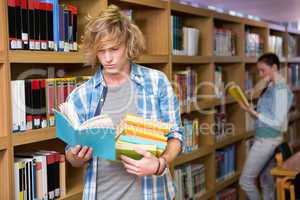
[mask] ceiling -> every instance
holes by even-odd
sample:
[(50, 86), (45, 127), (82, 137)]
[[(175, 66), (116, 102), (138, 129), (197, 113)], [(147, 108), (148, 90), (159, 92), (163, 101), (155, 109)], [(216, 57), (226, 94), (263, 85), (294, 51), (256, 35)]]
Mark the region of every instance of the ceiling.
[(190, 1), (204, 5), (211, 5), (228, 10), (230, 9), (241, 12), (247, 14), (258, 16), (263, 19), (265, 19), (280, 22), (291, 22), (300, 21), (300, 0), (190, 0)]

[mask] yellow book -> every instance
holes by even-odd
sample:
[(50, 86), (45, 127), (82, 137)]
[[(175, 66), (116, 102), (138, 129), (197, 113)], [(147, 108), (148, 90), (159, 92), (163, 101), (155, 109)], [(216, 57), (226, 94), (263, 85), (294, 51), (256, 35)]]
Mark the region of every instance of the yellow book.
[(139, 127), (143, 127), (149, 129), (155, 130), (159, 132), (156, 132), (163, 135), (165, 135), (169, 133), (171, 128), (173, 125), (172, 123), (168, 123), (164, 122), (151, 120), (135, 115), (131, 114), (127, 114), (123, 120), (124, 123), (135, 126)]
[(249, 106), (250, 106), (250, 105), (247, 98), (246, 97), (241, 89), (237, 84), (233, 83), (229, 86), (228, 91), (228, 93), (237, 101), (244, 104), (244, 105)]
[(121, 134), (135, 136), (147, 139), (151, 139), (152, 140), (166, 142), (167, 140), (167, 138), (165, 136), (158, 134), (154, 131), (148, 129), (142, 128), (144, 127), (139, 127), (131, 125), (125, 124), (121, 130)]

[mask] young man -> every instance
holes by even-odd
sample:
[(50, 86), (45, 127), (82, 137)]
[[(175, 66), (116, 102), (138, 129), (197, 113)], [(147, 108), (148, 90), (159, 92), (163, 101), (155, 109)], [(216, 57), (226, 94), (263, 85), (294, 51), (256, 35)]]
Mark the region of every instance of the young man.
[(144, 157), (140, 160), (134, 160), (125, 156), (121, 157), (122, 163), (111, 162), (103, 159), (92, 158), (92, 148), (77, 146), (67, 148), (66, 153), (67, 160), (75, 167), (80, 167), (88, 163), (83, 194), (83, 199), (89, 200), (104, 199), (123, 199), (138, 200), (143, 199), (147, 200), (158, 199), (173, 199), (175, 195), (170, 173), (167, 164), (172, 162), (181, 150), (182, 134), (179, 105), (172, 88), (165, 75), (159, 71), (143, 67), (134, 63), (144, 49), (144, 40), (141, 31), (126, 17), (120, 11), (117, 6), (110, 6), (98, 16), (91, 19), (86, 27), (83, 40), (83, 47), (88, 63), (93, 66), (101, 66), (94, 76), (83, 85), (74, 90), (67, 100), (77, 112), (78, 123), (81, 123), (88, 119), (100, 114), (108, 114), (116, 125), (128, 112), (150, 119), (174, 123), (172, 131), (168, 136), (168, 143), (165, 151), (159, 159), (146, 151), (139, 149), (135, 150)]

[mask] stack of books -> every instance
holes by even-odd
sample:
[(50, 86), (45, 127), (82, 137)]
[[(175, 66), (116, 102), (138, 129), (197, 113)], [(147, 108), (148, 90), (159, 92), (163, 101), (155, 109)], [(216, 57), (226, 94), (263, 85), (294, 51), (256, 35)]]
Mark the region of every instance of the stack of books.
[(121, 154), (137, 160), (144, 157), (135, 151), (137, 149), (142, 149), (147, 151), (158, 157), (164, 151), (167, 144), (167, 133), (168, 135), (173, 124), (150, 120), (137, 115), (127, 114), (115, 128), (111, 119), (106, 115), (100, 115), (92, 118), (80, 124), (76, 118), (77, 115), (71, 105), (67, 103), (64, 103), (59, 107), (61, 112), (55, 110), (56, 130), (56, 136), (71, 146), (79, 145), (91, 147), (93, 148), (93, 157), (101, 157), (110, 160), (119, 160)]
[(167, 142), (167, 135), (170, 131), (172, 124), (158, 121), (149, 120), (137, 115), (127, 114), (123, 120), (122, 120), (117, 129), (116, 146), (117, 159), (119, 159), (121, 155), (125, 155), (137, 160), (142, 158), (142, 155), (139, 154), (134, 150), (138, 148), (143, 149), (153, 154), (154, 156), (159, 157), (165, 149)]

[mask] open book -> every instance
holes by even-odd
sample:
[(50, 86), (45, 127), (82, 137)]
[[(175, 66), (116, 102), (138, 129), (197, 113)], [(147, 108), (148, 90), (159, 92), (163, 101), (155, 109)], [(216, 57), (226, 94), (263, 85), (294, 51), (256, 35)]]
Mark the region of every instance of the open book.
[(164, 151), (167, 144), (167, 134), (171, 131), (172, 124), (156, 121), (145, 119), (139, 116), (128, 114), (115, 129), (111, 119), (106, 115), (100, 115), (90, 119), (81, 124), (78, 123), (76, 119), (76, 113), (65, 103), (59, 106), (61, 112), (55, 110), (56, 130), (56, 136), (69, 145), (74, 146), (78, 144), (84, 146), (88, 146), (93, 148), (93, 157), (101, 157), (110, 160), (116, 160), (120, 159), (120, 155), (125, 155), (134, 159), (139, 159), (143, 157), (134, 150), (137, 148), (143, 149), (158, 157)]
[(246, 106), (250, 106), (249, 102), (248, 101), (248, 100), (245, 95), (241, 89), (237, 84), (233, 83), (231, 83), (228, 88), (228, 93), (237, 101), (245, 105)]

